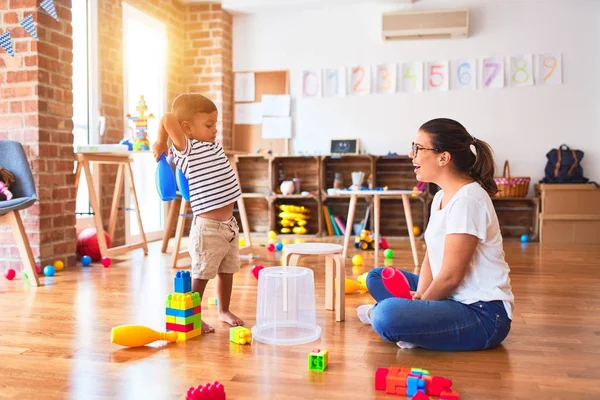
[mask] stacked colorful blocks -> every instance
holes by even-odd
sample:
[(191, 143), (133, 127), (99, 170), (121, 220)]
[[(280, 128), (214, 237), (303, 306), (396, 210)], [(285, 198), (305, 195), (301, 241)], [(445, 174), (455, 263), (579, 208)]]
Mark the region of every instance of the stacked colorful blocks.
[(175, 276), (174, 281), (174, 292), (168, 295), (166, 301), (166, 331), (176, 331), (178, 336), (177, 341), (185, 341), (197, 336), (201, 335), (201, 299), (198, 292), (191, 292), (191, 277), (189, 271), (178, 271)]

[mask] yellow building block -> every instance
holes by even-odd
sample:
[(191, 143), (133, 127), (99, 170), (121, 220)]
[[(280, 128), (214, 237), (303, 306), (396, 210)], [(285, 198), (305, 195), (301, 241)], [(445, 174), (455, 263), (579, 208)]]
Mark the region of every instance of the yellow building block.
[(171, 316), (167, 315), (166, 318), (166, 323), (177, 323), (176, 320), (177, 317), (173, 316)]
[(252, 335), (251, 331), (247, 328), (240, 326), (235, 327), (230, 327), (230, 341), (235, 343), (244, 345), (252, 342)]
[(199, 328), (188, 332), (177, 332), (178, 339), (176, 340), (179, 342), (186, 341), (200, 335), (202, 330), (203, 329)]
[(180, 310), (185, 310), (199, 306), (201, 301), (199, 293), (195, 292), (184, 293), (176, 293), (176, 292), (168, 295), (165, 305), (168, 309), (169, 308)]

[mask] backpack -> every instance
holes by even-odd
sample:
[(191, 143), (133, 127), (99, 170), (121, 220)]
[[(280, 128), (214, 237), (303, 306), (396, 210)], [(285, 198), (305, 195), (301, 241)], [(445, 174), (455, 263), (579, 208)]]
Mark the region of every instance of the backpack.
[(546, 155), (548, 160), (545, 169), (545, 176), (539, 183), (586, 183), (590, 180), (584, 176), (581, 161), (584, 156), (584, 152), (580, 150), (573, 150), (563, 143), (559, 148), (550, 150)]

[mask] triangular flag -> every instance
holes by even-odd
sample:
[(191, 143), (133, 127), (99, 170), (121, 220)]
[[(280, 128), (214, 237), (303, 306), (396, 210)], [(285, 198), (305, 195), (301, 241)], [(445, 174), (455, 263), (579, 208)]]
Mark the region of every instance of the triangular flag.
[(43, 0), (41, 4), (40, 5), (43, 9), (57, 21), (59, 21), (57, 15), (53, 1), (54, 0)]
[(8, 53), (13, 57), (14, 57), (14, 53), (12, 43), (11, 36), (9, 31), (7, 31), (0, 35), (0, 47), (1, 47)]
[(34, 23), (32, 14), (31, 14), (27, 16), (27, 17), (20, 21), (20, 25), (34, 38), (39, 41), (37, 34)]

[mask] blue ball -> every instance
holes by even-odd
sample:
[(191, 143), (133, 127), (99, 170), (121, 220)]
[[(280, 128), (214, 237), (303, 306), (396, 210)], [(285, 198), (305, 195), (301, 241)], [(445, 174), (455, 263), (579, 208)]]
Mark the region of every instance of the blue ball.
[(283, 246), (282, 242), (277, 242), (275, 246), (276, 250), (281, 251), (283, 247)]
[(56, 271), (54, 266), (52, 265), (48, 265), (46, 266), (45, 266), (43, 271), (45, 276), (52, 276), (54, 275)]
[(521, 234), (520, 241), (524, 243), (529, 241), (529, 236), (527, 234), (523, 234), (522, 236)]
[(91, 264), (92, 260), (90, 256), (85, 255), (81, 258), (81, 262), (83, 266), (89, 266)]

